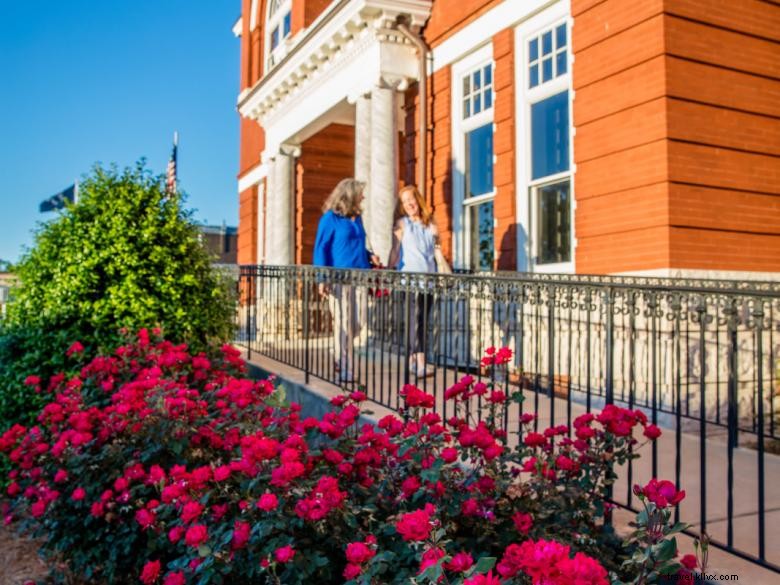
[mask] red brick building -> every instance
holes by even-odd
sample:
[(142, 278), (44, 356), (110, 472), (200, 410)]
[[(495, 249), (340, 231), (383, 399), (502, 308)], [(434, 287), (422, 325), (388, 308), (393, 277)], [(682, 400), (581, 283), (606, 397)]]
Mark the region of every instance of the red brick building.
[(241, 38), (241, 90), (237, 101), (241, 119), (239, 263), (309, 263), (322, 201), (341, 177), (354, 176), (369, 182), (365, 221), (375, 249), (383, 254), (389, 246), (392, 212), (399, 183), (420, 183), (435, 212), (447, 254), (458, 267), (531, 271), (775, 278), (780, 270), (780, 5), (759, 0), (242, 0), (242, 14), (233, 31)]

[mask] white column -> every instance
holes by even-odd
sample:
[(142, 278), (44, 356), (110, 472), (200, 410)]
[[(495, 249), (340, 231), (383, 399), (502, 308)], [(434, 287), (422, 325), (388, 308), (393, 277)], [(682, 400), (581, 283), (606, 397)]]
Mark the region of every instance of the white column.
[(371, 188), (371, 235), (374, 251), (383, 262), (387, 261), (392, 242), (392, 228), (396, 199), (398, 160), (395, 115), (395, 91), (387, 87), (377, 86), (372, 89), (371, 104), (371, 170), (370, 174)]
[(277, 240), (276, 229), (276, 221), (277, 213), (276, 208), (278, 199), (276, 185), (276, 158), (271, 158), (267, 160), (268, 172), (267, 170), (265, 197), (266, 204), (265, 233), (265, 264), (273, 265), (277, 264), (276, 253), (276, 247), (273, 243)]
[(354, 168), (354, 177), (358, 180), (364, 182), (366, 185), (362, 216), (364, 225), (370, 241), (373, 242), (373, 231), (371, 223), (371, 101), (369, 95), (361, 95), (355, 100), (356, 112), (355, 141)]
[(294, 245), (294, 226), (292, 192), (292, 156), (280, 151), (276, 156), (276, 162), (274, 166), (275, 174), (275, 191), (273, 195), (276, 201), (274, 205), (275, 215), (269, 218), (274, 222), (275, 239), (274, 246), (275, 264), (282, 265), (289, 265), (294, 263), (293, 249)]
[(267, 225), (265, 215), (264, 203), (266, 195), (265, 183), (261, 179), (257, 186), (257, 247), (256, 264), (265, 264), (265, 255), (267, 235), (266, 230)]

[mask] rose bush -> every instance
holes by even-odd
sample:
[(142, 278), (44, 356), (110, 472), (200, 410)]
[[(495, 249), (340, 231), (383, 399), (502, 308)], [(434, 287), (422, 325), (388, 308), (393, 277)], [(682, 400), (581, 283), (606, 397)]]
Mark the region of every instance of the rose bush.
[[(633, 457), (637, 428), (657, 437), (643, 414), (608, 405), (600, 414), (581, 415), (573, 424), (534, 432), (534, 415), (526, 414), (517, 422), (517, 440), (503, 432), (507, 402), (521, 398), (467, 375), (446, 391), (450, 416), (445, 420), (433, 411), (434, 397), (411, 385), (402, 388), (403, 417), (387, 416), (374, 425), (357, 425), (365, 393), (358, 390), (333, 399), (333, 410), (320, 419), (306, 417), (269, 382), (246, 379), (238, 351), (226, 345), (217, 359), (189, 353), (186, 346), (152, 338), (146, 330), (108, 356), (97, 356), (72, 377), (56, 376), (44, 386), (37, 378), (28, 382), (50, 398), (33, 427), (14, 426), (1, 436), (0, 448), (12, 461), (4, 516), (44, 539), (44, 553), (89, 582), (182, 584), (187, 583), (415, 583), (485, 584), (518, 583), (601, 585), (617, 581), (650, 583), (660, 547), (665, 558), (673, 545), (667, 516), (653, 517), (652, 542), (641, 530), (623, 547), (603, 519), (614, 466)], [(665, 507), (679, 502), (680, 495), (659, 481), (642, 489), (642, 498), (664, 498)], [(487, 352), (491, 367), (503, 367), (512, 355), (505, 349)], [(677, 570), (673, 555), (663, 559), (663, 570)], [(478, 417), (473, 407), (479, 400), (486, 406)]]

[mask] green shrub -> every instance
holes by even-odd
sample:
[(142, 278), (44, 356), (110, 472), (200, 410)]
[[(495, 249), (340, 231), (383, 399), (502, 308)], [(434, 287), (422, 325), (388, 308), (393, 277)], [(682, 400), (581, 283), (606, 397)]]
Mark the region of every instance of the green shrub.
[(38, 227), (33, 247), (14, 268), (19, 280), (0, 333), (0, 430), (17, 421), (26, 422), (40, 405), (22, 383), (32, 373), (45, 379), (66, 367), (65, 352), (72, 340), (79, 340), (87, 349), (87, 354), (115, 346), (120, 340), (120, 328), (135, 330), (150, 323), (161, 327), (168, 339), (185, 342), (198, 351), (212, 341), (225, 341), (230, 337), (233, 313), (232, 295), (229, 279), (211, 266), (211, 258), (201, 242), (190, 212), (183, 209), (180, 196), (168, 196), (162, 177), (152, 175), (141, 161), (135, 168), (120, 170), (96, 166), (91, 175), (80, 184), (78, 203), (67, 208), (57, 218)]

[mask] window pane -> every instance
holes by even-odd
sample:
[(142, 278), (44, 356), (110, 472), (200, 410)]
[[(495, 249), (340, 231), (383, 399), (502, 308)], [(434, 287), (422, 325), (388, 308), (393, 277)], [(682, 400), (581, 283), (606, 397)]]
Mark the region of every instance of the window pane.
[(567, 71), (567, 55), (566, 51), (561, 51), (563, 52), (558, 53), (556, 57), (556, 76), (564, 75)]
[(478, 70), (473, 72), (473, 85), (475, 90), (476, 90), (480, 89), (481, 85), (481, 72), (482, 71)]
[(539, 39), (535, 38), (530, 41), (529, 46), (529, 63), (538, 59), (538, 40)]
[(484, 85), (491, 85), (492, 83), (492, 67), (493, 66), (489, 65), (484, 67), (483, 72), (484, 70)]
[(492, 122), (474, 130), (466, 134), (466, 161), (467, 165), (466, 172), (466, 196), (471, 197), (492, 192), (493, 188), (493, 137)]
[(552, 31), (546, 31), (542, 36), (542, 51), (543, 55), (547, 55), (551, 53), (553, 49), (552, 46)]
[(470, 91), (470, 77), (471, 76), (467, 75), (463, 77), (463, 95), (464, 97), (469, 95)]
[(567, 45), (566, 32), (566, 24), (561, 24), (556, 29), (556, 49), (559, 49)]
[(552, 57), (547, 57), (549, 58), (544, 59), (542, 63), (543, 78), (543, 82), (549, 81), (553, 76), (553, 62)]
[(494, 236), (493, 201), (487, 201), (482, 203), (468, 207), (470, 231), (469, 235), (470, 255), (470, 269), (478, 271), (492, 271), (494, 256)]
[(559, 183), (544, 186), (537, 189), (538, 197), (538, 254), (537, 263), (542, 264), (565, 262), (571, 261), (570, 243), (571, 239), (570, 214), (570, 183), (568, 179)]
[(530, 67), (529, 82), (529, 87), (533, 88), (539, 84), (539, 80), (538, 65), (534, 65)]
[(481, 100), (481, 94), (477, 93), (474, 97), (474, 114), (480, 113), (482, 109)]
[(283, 38), (285, 38), (290, 34), (291, 28), (291, 12), (288, 11), (284, 16), (283, 25)]
[(470, 100), (471, 99), (467, 98), (464, 100), (463, 107), (463, 117), (464, 119), (468, 118), (471, 114), (470, 104)]
[(486, 110), (492, 107), (492, 90), (487, 88), (484, 92), (484, 109)]
[(279, 42), (279, 28), (278, 26), (273, 29), (271, 37), (271, 50), (273, 50), (278, 46)]
[(564, 171), (569, 170), (569, 131), (568, 92), (561, 93), (531, 105), (532, 178), (536, 179)]

